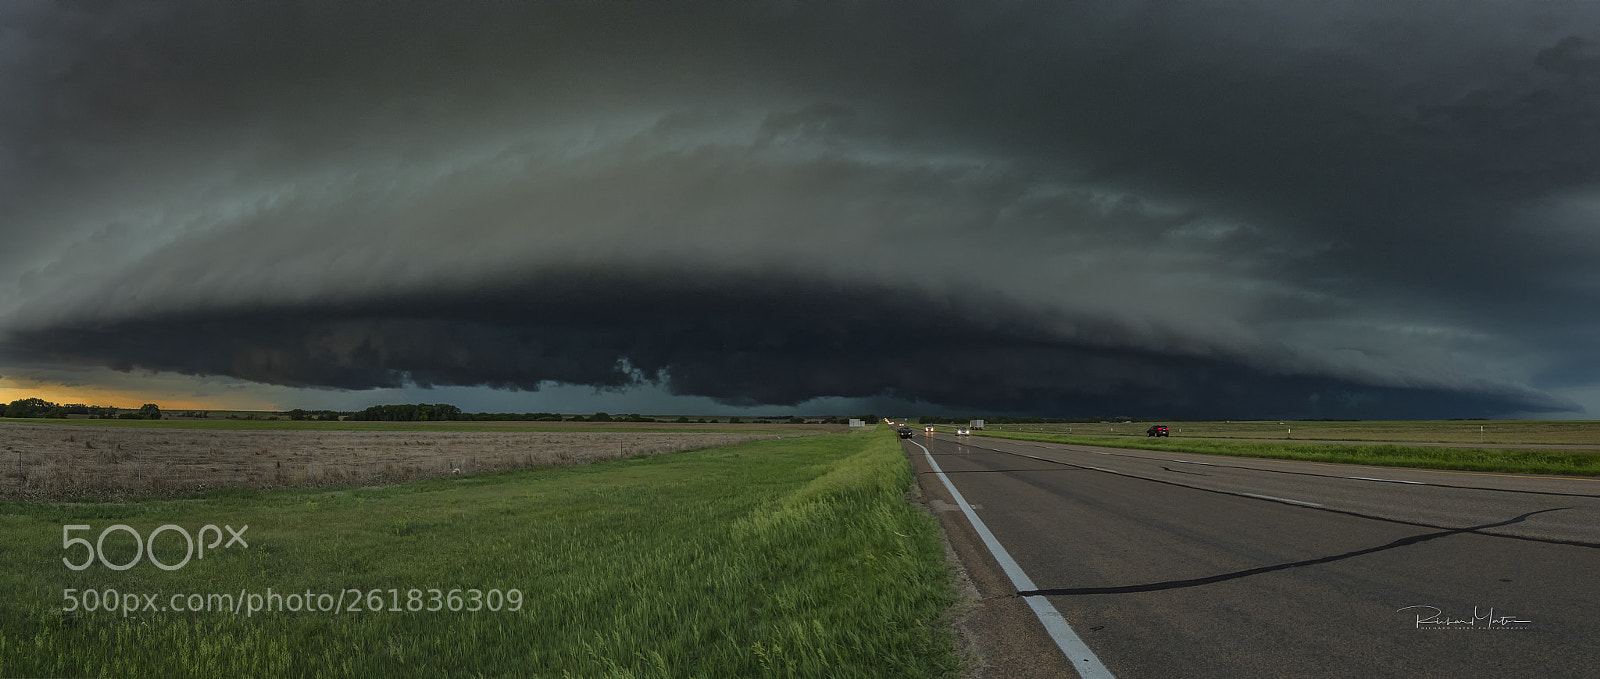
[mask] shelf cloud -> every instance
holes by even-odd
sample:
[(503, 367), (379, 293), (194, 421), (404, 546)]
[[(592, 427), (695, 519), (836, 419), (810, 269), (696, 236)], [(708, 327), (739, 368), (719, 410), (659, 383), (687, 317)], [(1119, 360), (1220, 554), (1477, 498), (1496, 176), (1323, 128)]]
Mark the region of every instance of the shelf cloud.
[(1446, 417), (1581, 413), (1600, 380), (1596, 217), (1600, 215), (1600, 59), (1599, 10), (1583, 3), (1485, 3), (1443, 22), (1420, 6), (1329, 7), (1316, 3), (931, 4), (849, 3), (530, 4), (152, 3), (124, 6), (53, 2), (0, 7), (0, 332), (0, 374), (101, 369), (228, 377), (278, 387), (351, 390), (442, 386), (528, 391), (566, 383), (621, 392), (647, 386), (736, 406), (795, 405), (827, 397), (904, 399), (954, 409), (1063, 415), (1120, 413), (1206, 417)]

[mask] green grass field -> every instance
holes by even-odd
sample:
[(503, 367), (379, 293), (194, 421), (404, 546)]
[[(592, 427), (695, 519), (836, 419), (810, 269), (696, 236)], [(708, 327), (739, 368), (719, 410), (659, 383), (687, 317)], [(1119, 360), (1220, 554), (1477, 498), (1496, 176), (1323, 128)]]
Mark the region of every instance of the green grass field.
[(1120, 422), (1058, 424), (989, 425), (988, 431), (1130, 437), (1143, 437), (1149, 425), (1168, 424), (1172, 437), (1267, 439), (1307, 439), (1415, 443), (1547, 444), (1600, 446), (1600, 421), (1480, 420), (1438, 420), (1434, 421), (1283, 421), (1204, 421)]
[[(451, 478), (374, 489), (219, 492), (199, 497), (131, 503), (0, 504), (0, 676), (284, 676), (803, 677), (950, 677), (961, 671), (944, 613), (953, 600), (936, 521), (904, 499), (913, 477), (892, 433), (880, 432), (792, 438), (586, 465)], [(86, 546), (63, 549), (63, 524), (84, 524), (91, 544), (111, 524), (127, 524), (147, 537), (159, 526), (246, 525), (249, 548), (216, 549), (170, 573), (143, 561), (122, 572), (98, 564), (74, 572), (61, 560), (82, 561)], [(349, 589), (363, 593), (359, 612), (260, 612), (251, 615), (210, 612), (65, 612), (64, 590), (151, 594), (164, 606), (172, 594), (264, 594), (268, 588), (279, 594), (311, 592), (321, 606)], [(519, 591), (523, 603), (514, 613), (503, 594), (498, 611), (452, 612), (449, 591), (480, 590), (479, 607), (497, 602), (486, 590)], [(107, 560), (119, 565), (135, 558), (134, 538), (118, 530), (105, 539)], [(171, 530), (153, 548), (169, 565), (182, 559), (184, 539)], [(462, 591), (455, 606), (471, 607), (474, 594)]]
[(1478, 448), (1429, 447), (1383, 444), (1331, 444), (1243, 441), (1220, 441), (1170, 438), (1074, 436), (1010, 431), (984, 431), (973, 433), (983, 437), (1154, 450), (1351, 464), (1490, 472), (1584, 476), (1600, 476), (1600, 453), (1577, 450), (1513, 450)]

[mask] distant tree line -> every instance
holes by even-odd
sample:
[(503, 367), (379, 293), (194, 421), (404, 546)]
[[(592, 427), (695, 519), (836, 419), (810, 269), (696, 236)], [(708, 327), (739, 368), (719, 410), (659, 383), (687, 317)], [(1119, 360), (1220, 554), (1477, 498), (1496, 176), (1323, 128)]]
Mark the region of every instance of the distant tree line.
[(297, 408), (286, 413), (292, 421), (338, 421), (347, 416), (349, 414), (338, 411), (324, 410), (309, 411)]
[(373, 406), (348, 415), (346, 419), (364, 421), (577, 421), (600, 422), (653, 422), (657, 420), (636, 414), (613, 415), (600, 411), (589, 416), (579, 415), (565, 416), (555, 413), (471, 413), (462, 411), (459, 407), (448, 404), (400, 404)]
[[(293, 409), (284, 413), (288, 419), (298, 421), (509, 421), (627, 423), (669, 422), (674, 423), (731, 423), (845, 424), (849, 418), (835, 416), (807, 417), (790, 414), (739, 417), (653, 418), (636, 413), (614, 414), (599, 411), (590, 415), (542, 412), (524, 413), (468, 413), (453, 404), (377, 404), (359, 411)], [(63, 405), (36, 398), (15, 400), (0, 410), (0, 416), (11, 418), (66, 418), (70, 415), (86, 416), (92, 419), (162, 419), (162, 412), (157, 404), (145, 404), (136, 411), (129, 412), (115, 407), (74, 404)], [(170, 414), (184, 418), (206, 419), (210, 413), (204, 411), (183, 411)], [(250, 415), (228, 415), (229, 419), (280, 419), (276, 416)], [(880, 418), (874, 414), (854, 416), (871, 424)]]
[(987, 424), (1056, 424), (1137, 421), (1161, 421), (1167, 418), (1116, 416), (1088, 416), (1068, 418), (1021, 417), (998, 415), (989, 416), (957, 417), (923, 416), (916, 419), (922, 424), (966, 424), (975, 419), (982, 419)]
[(28, 398), (13, 401), (6, 405), (0, 414), (7, 418), (32, 418), (65, 419), (72, 415), (86, 416), (90, 419), (161, 419), (161, 410), (157, 404), (145, 404), (136, 412), (121, 412), (120, 408), (105, 406), (93, 406), (82, 404), (58, 404), (38, 398)]
[(462, 410), (451, 404), (423, 404), (376, 405), (350, 415), (346, 419), (361, 421), (445, 421), (462, 419)]
[[(598, 412), (588, 416), (582, 415), (563, 416), (557, 413), (540, 412), (532, 413), (468, 413), (451, 404), (396, 404), (372, 406), (357, 412), (345, 414), (345, 419), (361, 421), (498, 421), (653, 422), (657, 420), (636, 414), (611, 415), (605, 412)], [(319, 419), (313, 411), (289, 411), (293, 419)], [(331, 415), (336, 419), (339, 414), (333, 411), (318, 411)]]
[[(296, 420), (336, 420), (340, 419), (362, 421), (508, 421), (628, 423), (670, 422), (675, 423), (706, 423), (723, 421), (719, 418), (692, 418), (681, 416), (674, 419), (649, 417), (637, 413), (611, 414), (603, 411), (587, 415), (578, 414), (566, 415), (548, 412), (510, 413), (466, 412), (451, 404), (390, 404), (373, 406), (357, 412), (290, 410), (287, 415)], [(831, 416), (809, 418), (793, 415), (774, 415), (750, 418), (751, 423), (802, 423), (845, 424), (849, 418)], [(726, 418), (727, 423), (739, 424), (747, 421), (737, 416)], [(876, 415), (857, 416), (873, 423), (878, 419)]]

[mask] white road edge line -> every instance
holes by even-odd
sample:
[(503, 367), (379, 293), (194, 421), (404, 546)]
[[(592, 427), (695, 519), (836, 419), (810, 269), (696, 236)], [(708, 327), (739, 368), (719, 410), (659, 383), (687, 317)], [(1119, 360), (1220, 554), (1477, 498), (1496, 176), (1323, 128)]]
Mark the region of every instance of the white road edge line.
[(1252, 493), (1241, 493), (1241, 495), (1257, 498), (1288, 503), (1298, 505), (1313, 507), (1323, 507), (1323, 505), (1315, 503), (1271, 496)]
[(1397, 483), (1419, 485), (1429, 485), (1422, 482), (1386, 479), (1366, 477), (1346, 477), (1347, 479), (1358, 480), (1364, 480), (1382, 482)]
[[(1083, 679), (1115, 679), (1113, 675), (1075, 632), (1055, 607), (1042, 594), (1023, 597), (1052, 638)], [(1039, 589), (993, 535), (935, 461), (927, 447), (912, 440), (913, 445), (923, 449), (929, 465), (951, 494), (990, 552), (995, 557), (1018, 591), (1031, 591)]]

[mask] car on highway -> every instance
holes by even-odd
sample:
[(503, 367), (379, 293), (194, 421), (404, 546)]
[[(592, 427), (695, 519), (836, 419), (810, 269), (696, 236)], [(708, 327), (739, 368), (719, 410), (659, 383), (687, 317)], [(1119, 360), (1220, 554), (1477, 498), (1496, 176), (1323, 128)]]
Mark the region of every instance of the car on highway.
[(969, 436), (971, 431), (967, 428), (958, 428), (955, 435), (962, 436)]
[(909, 427), (902, 426), (897, 429), (897, 432), (900, 438), (912, 438), (914, 431)]
[(1147, 429), (1147, 437), (1169, 437), (1169, 428), (1165, 425), (1155, 425)]
[(935, 432), (935, 427), (930, 425), (924, 427), (924, 432), (930, 435)]

